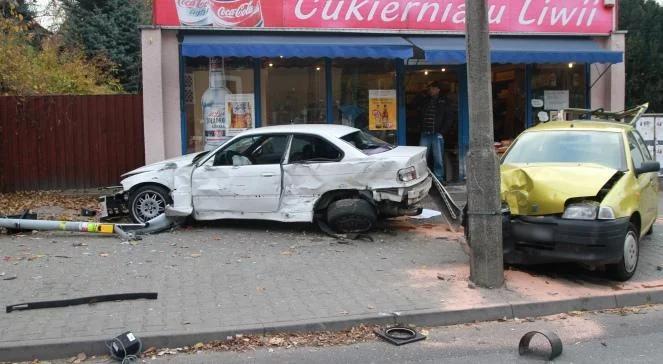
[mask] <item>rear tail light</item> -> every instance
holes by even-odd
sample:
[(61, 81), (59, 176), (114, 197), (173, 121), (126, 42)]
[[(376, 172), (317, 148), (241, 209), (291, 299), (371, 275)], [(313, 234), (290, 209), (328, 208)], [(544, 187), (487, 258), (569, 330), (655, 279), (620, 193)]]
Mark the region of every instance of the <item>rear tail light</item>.
[(413, 166), (399, 170), (398, 173), (398, 179), (401, 181), (406, 182), (414, 180), (417, 178), (416, 168)]

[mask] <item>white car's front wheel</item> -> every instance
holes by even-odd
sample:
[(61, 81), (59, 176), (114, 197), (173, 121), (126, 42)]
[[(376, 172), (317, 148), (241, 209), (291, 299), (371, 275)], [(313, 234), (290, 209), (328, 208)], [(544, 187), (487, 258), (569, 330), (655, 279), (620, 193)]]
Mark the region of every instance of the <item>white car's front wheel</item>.
[(170, 204), (171, 200), (167, 190), (161, 186), (153, 185), (149, 185), (138, 188), (129, 195), (130, 216), (133, 221), (139, 223), (144, 223), (156, 217), (165, 212), (166, 205)]

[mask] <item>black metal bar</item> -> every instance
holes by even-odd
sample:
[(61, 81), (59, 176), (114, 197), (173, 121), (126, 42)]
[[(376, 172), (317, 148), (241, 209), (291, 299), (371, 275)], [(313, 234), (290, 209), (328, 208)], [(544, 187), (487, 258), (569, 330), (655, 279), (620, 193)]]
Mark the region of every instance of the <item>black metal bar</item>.
[(63, 300), (45, 301), (18, 304), (6, 306), (6, 313), (25, 310), (62, 307), (76, 305), (91, 304), (103, 302), (127, 300), (146, 299), (157, 299), (158, 293), (148, 292), (143, 293), (129, 293), (105, 295), (87, 297)]

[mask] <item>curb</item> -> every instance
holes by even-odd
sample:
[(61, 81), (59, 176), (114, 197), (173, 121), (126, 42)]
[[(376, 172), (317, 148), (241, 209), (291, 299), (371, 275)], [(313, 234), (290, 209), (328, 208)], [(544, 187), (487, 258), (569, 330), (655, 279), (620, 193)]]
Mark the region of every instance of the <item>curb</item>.
[[(215, 340), (222, 340), (235, 334), (252, 335), (262, 335), (278, 332), (304, 332), (345, 330), (360, 324), (377, 325), (409, 324), (419, 326), (442, 326), (485, 321), (543, 316), (574, 311), (584, 311), (610, 309), (649, 304), (663, 304), (663, 287), (646, 291), (585, 297), (548, 301), (528, 301), (491, 305), (474, 308), (443, 311), (438, 309), (404, 311), (387, 314), (352, 315), (340, 318), (333, 317), (296, 321), (277, 322), (221, 328), (213, 330), (190, 332), (183, 331), (167, 333), (161, 332), (135, 332), (142, 341), (144, 347), (180, 347)], [(74, 356), (84, 351), (88, 356), (108, 353), (104, 342), (112, 338), (96, 336), (82, 338), (58, 339), (0, 343), (0, 362), (30, 361), (36, 359), (45, 360), (60, 359)]]

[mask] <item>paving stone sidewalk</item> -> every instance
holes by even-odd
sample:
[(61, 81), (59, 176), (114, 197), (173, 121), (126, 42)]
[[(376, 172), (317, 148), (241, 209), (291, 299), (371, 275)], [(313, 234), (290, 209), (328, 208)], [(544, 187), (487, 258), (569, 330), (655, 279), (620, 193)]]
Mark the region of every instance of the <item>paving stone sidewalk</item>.
[(295, 323), (328, 322), (412, 313), (436, 314), (480, 307), (508, 307), (509, 312), (526, 316), (527, 311), (515, 312), (518, 303), (535, 302), (547, 304), (580, 298), (617, 295), (662, 290), (663, 271), (657, 270), (663, 261), (663, 226), (658, 225), (654, 235), (642, 241), (641, 264), (633, 280), (622, 285), (602, 279), (600, 273), (564, 266), (556, 269), (508, 270), (506, 288), (487, 290), (468, 287), (468, 255), (460, 234), (447, 231), (440, 218), (419, 221), (405, 218), (391, 223), (387, 229), (371, 234), (373, 241), (342, 241), (326, 236), (310, 225), (257, 222), (214, 222), (147, 237), (133, 246), (116, 238), (67, 233), (42, 233), (14, 236), (0, 235), (0, 305), (128, 292), (154, 291), (159, 293), (158, 299), (106, 303), (59, 308), (0, 313), (0, 362), (15, 354), (18, 348), (24, 348), (25, 355), (43, 358), (52, 354), (37, 351), (33, 345), (43, 348), (48, 344), (87, 342), (111, 338), (129, 329), (141, 336), (165, 336), (189, 334), (191, 339), (209, 338), (225, 330), (268, 329)]

